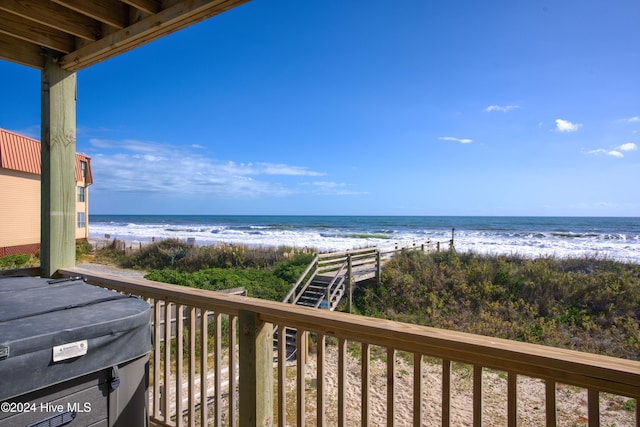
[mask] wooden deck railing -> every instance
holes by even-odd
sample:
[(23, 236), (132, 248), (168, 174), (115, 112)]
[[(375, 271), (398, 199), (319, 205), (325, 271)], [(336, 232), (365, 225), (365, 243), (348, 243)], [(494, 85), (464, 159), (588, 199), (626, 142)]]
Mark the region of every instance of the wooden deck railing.
[[(155, 336), (150, 379), (151, 401), (150, 416), (152, 424), (161, 426), (202, 425), (320, 425), (402, 425), (401, 419), (408, 416), (408, 425), (460, 425), (454, 417), (456, 378), (460, 369), (472, 376), (468, 408), (471, 414), (464, 425), (555, 425), (564, 419), (563, 408), (556, 403), (563, 384), (587, 389), (584, 420), (589, 426), (612, 425), (604, 417), (601, 425), (602, 395), (608, 392), (631, 400), (628, 425), (640, 426), (640, 362), (547, 347), (274, 302), (110, 275), (100, 275), (77, 268), (61, 270), (62, 275), (85, 277), (89, 283), (148, 299), (154, 307)], [(272, 337), (273, 325), (297, 329), (300, 358), (294, 362), (285, 362), (283, 343), (277, 347), (278, 362), (274, 364)], [(496, 372), (504, 378), (503, 409), (499, 415), (488, 414), (484, 404), (489, 392), (483, 381)], [(543, 383), (537, 403), (528, 405), (518, 393), (519, 383), (530, 376)], [(179, 319), (186, 314), (187, 322), (177, 322), (174, 339), (170, 328), (161, 329), (162, 318), (169, 319), (175, 310)], [(384, 387), (374, 386), (381, 363), (386, 369)], [(315, 363), (310, 363), (303, 355), (312, 342), (315, 348)], [(432, 385), (434, 378), (426, 377), (425, 368), (436, 367), (438, 388)], [(400, 380), (411, 383), (409, 393), (397, 393)], [(542, 411), (541, 420), (531, 422), (531, 412)], [(387, 396), (382, 398), (383, 413), (379, 409), (381, 391)], [(497, 415), (503, 422), (494, 422)]]

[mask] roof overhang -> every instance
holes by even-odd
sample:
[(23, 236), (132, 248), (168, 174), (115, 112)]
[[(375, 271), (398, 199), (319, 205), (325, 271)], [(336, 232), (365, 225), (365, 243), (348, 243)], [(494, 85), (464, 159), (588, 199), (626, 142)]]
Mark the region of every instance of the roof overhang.
[(39, 69), (43, 69), (46, 55), (55, 57), (63, 69), (74, 72), (100, 62), (235, 7), (250, 0), (39, 0), (0, 0), (0, 58)]

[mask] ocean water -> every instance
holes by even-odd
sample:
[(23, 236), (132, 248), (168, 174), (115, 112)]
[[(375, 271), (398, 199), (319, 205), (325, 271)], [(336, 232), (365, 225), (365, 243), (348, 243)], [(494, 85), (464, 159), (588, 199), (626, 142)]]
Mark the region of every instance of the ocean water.
[(640, 264), (640, 218), (568, 217), (474, 217), (452, 216), (248, 216), (184, 215), (90, 215), (89, 222), (90, 239), (115, 238), (131, 242), (148, 242), (161, 239), (174, 238), (185, 240), (193, 238), (197, 246), (221, 243), (272, 246), (311, 247), (322, 252), (344, 250), (375, 246), (385, 247), (418, 245), (429, 242), (442, 242), (443, 247), (447, 247), (453, 234), (456, 251), (472, 251), (485, 254), (516, 254), (527, 257), (552, 256), (562, 257), (595, 256)]

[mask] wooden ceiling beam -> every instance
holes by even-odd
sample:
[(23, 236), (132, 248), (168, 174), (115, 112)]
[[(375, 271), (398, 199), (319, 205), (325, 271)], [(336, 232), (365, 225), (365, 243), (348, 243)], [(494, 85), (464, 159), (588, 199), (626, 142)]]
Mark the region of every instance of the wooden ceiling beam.
[(94, 20), (88, 17), (49, 1), (35, 0), (0, 0), (0, 10), (12, 13), (21, 17), (73, 35), (86, 40), (94, 41), (100, 38), (101, 34), (100, 24)]
[(46, 47), (65, 54), (71, 52), (76, 48), (74, 37), (65, 33), (52, 28), (0, 10), (0, 32), (34, 44), (38, 46)]
[(41, 48), (33, 44), (17, 38), (0, 33), (0, 59), (1, 59), (43, 70), (44, 66), (44, 56)]
[(153, 14), (158, 13), (161, 9), (160, 3), (156, 0), (122, 0), (122, 2), (142, 11), (149, 14)]
[(52, 0), (53, 2), (86, 16), (119, 29), (125, 28), (128, 24), (128, 12), (127, 5), (117, 0)]
[(154, 40), (242, 4), (250, 0), (182, 0), (168, 8), (135, 23), (126, 28), (119, 30), (62, 57), (60, 63), (62, 68), (68, 71), (76, 71), (117, 55)]

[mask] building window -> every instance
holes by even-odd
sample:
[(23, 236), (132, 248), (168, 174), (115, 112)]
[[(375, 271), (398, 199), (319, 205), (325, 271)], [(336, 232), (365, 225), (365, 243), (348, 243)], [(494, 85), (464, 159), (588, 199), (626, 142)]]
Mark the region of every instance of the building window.
[(86, 226), (86, 219), (85, 212), (79, 212), (77, 213), (78, 221), (78, 228), (85, 228)]
[(77, 192), (78, 196), (77, 201), (80, 202), (85, 202), (85, 187), (81, 186), (77, 186), (78, 190)]
[(84, 161), (80, 161), (81, 171), (81, 176), (84, 178), (86, 178), (87, 163)]

